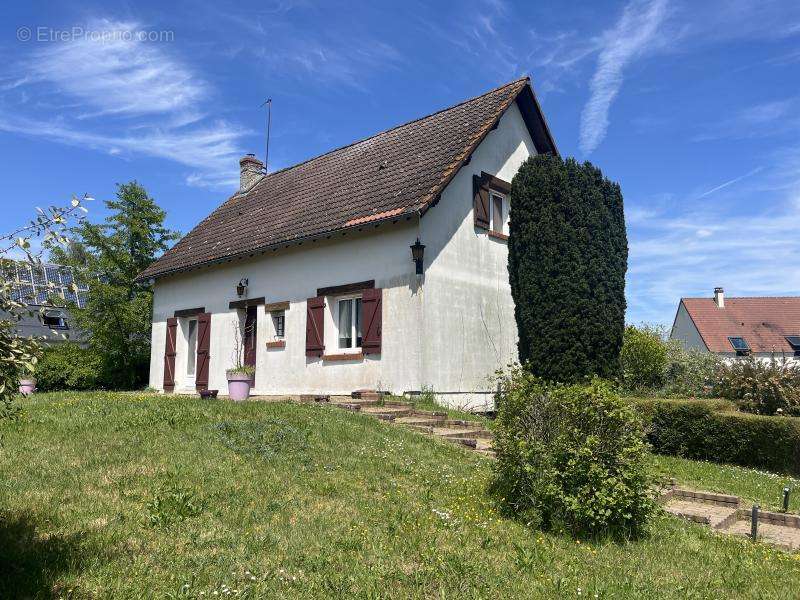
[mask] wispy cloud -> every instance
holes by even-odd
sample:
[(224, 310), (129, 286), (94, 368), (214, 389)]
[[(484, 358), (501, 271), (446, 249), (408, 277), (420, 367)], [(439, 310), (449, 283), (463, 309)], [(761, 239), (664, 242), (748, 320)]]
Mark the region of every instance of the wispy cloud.
[(759, 166), (748, 172), (742, 175), (724, 182), (700, 194), (696, 199), (701, 199), (709, 196), (717, 192), (737, 183), (762, 171), (763, 167)]
[(591, 153), (602, 141), (606, 134), (609, 124), (609, 110), (623, 83), (623, 71), (632, 60), (645, 52), (655, 39), (659, 26), (665, 18), (667, 10), (667, 0), (653, 0), (649, 2), (634, 1), (628, 4), (614, 27), (603, 34), (603, 45), (598, 60), (598, 64), (590, 85), (591, 96), (581, 114), (580, 149), (586, 154)]
[[(770, 166), (757, 168), (714, 187), (701, 194), (667, 195), (642, 201), (631, 200), (626, 208), (630, 250), (628, 281), (629, 314), (634, 321), (648, 321), (667, 324), (676, 309), (678, 299), (683, 296), (710, 295), (714, 286), (721, 285), (734, 295), (787, 295), (800, 293), (800, 270), (775, 266), (800, 263), (800, 242), (797, 237), (800, 221), (800, 151), (783, 149), (768, 156)], [(749, 202), (749, 198), (759, 198), (759, 202)]]
[(771, 100), (740, 109), (730, 116), (716, 122), (707, 123), (702, 126), (702, 132), (695, 135), (690, 139), (696, 142), (702, 142), (720, 139), (743, 139), (788, 134), (795, 136), (800, 129), (800, 101), (797, 97), (779, 100)]
[[(187, 182), (194, 185), (225, 186), (235, 183), (236, 161), (240, 153), (236, 143), (247, 132), (224, 121), (206, 119), (203, 107), (213, 93), (210, 87), (196, 72), (170, 53), (165, 45), (123, 36), (82, 37), (37, 48), (20, 63), (11, 67), (5, 78), (7, 91), (20, 90), (38, 99), (35, 105), (25, 101), (26, 96), (17, 96), (17, 102), (4, 96), (0, 108), (0, 130), (96, 149), (115, 155), (136, 154), (163, 158), (191, 168), (186, 175)], [(92, 21), (87, 28), (96, 31), (138, 31), (140, 23), (105, 20)], [(59, 104), (56, 118), (46, 108), (48, 104)]]

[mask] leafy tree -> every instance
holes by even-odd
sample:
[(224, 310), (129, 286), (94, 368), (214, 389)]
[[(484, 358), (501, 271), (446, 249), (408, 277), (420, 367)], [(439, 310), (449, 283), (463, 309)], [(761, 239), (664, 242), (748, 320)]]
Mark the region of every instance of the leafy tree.
[(513, 180), (510, 218), (509, 273), (519, 338), (519, 357), (533, 374), (548, 380), (569, 382), (593, 375), (608, 378), (618, 377), (626, 306), (624, 292), (628, 253), (621, 191), (619, 185), (606, 179), (599, 169), (590, 164), (547, 154), (532, 157), (525, 162)]
[(132, 389), (146, 382), (149, 362), (152, 303), (152, 291), (147, 284), (136, 282), (136, 276), (164, 251), (179, 235), (164, 226), (165, 213), (136, 181), (118, 185), (117, 199), (104, 202), (111, 213), (101, 225), (85, 221), (72, 230), (73, 241), (68, 250), (54, 249), (53, 259), (57, 262), (75, 267), (89, 283), (88, 301), (84, 309), (72, 308), (77, 327), (85, 332), (86, 340), (91, 347), (103, 356), (103, 387)]

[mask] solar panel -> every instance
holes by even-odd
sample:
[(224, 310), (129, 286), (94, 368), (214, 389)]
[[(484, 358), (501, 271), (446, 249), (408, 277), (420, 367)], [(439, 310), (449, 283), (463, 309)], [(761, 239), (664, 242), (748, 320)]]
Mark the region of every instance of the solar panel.
[(746, 341), (743, 337), (728, 337), (728, 339), (734, 349), (738, 352), (742, 352), (749, 351), (750, 348)]
[(794, 350), (800, 350), (800, 335), (793, 335), (789, 336), (785, 336), (787, 341)]

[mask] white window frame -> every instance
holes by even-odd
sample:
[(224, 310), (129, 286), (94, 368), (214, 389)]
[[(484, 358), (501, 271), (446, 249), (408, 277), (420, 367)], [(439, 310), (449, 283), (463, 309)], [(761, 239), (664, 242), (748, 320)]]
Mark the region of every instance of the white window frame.
[[(490, 215), (489, 228), (489, 232), (500, 233), (504, 235), (509, 235), (509, 216), (510, 208), (508, 198), (509, 196), (491, 189), (489, 195)], [(501, 226), (499, 230), (495, 229), (495, 222), (496, 218), (495, 209), (495, 198), (500, 198), (503, 212), (503, 217)]]
[[(352, 294), (354, 295), (337, 296), (333, 298), (336, 308), (334, 317), (335, 343), (337, 352), (342, 353), (357, 353), (361, 352), (362, 348), (358, 341), (357, 321), (360, 317), (358, 308), (359, 304), (356, 300), (362, 300), (362, 294)], [(340, 346), (340, 330), (339, 330), (341, 302), (352, 300), (351, 309), (351, 336), (352, 346), (344, 348)], [(363, 345), (363, 323), (362, 325), (361, 340)]]
[[(271, 316), (273, 337), (276, 340), (281, 340), (285, 339), (286, 335), (286, 315), (285, 310), (277, 310), (270, 312)], [(279, 334), (278, 327), (278, 320), (281, 319), (283, 324), (283, 332)]]

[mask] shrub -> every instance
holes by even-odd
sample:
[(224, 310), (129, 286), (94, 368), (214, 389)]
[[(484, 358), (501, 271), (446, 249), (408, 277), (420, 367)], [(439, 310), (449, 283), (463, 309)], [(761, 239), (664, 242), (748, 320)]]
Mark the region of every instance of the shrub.
[(692, 400), (636, 399), (635, 404), (645, 420), (649, 424), (647, 437), (655, 452), (664, 454), (758, 468), (780, 473), (800, 474), (800, 421), (794, 418), (761, 416), (734, 412), (734, 404), (728, 401)]
[(520, 369), (515, 369), (506, 383), (495, 426), (495, 448), (498, 458), (495, 468), (494, 488), (512, 512), (531, 525), (547, 529), (565, 529), (575, 534), (636, 534), (645, 525), (654, 505), (650, 495), (652, 476), (641, 422), (633, 409), (613, 393), (609, 384), (595, 378), (589, 385), (549, 385)]
[(665, 370), (665, 383), (662, 390), (664, 394), (685, 396), (706, 397), (713, 394), (713, 386), (717, 372), (723, 362), (714, 353), (691, 350), (686, 350), (678, 340), (670, 340), (666, 342), (667, 356), (667, 362)]
[(78, 390), (97, 389), (102, 383), (103, 359), (95, 350), (83, 348), (74, 343), (64, 342), (44, 349), (43, 354), (36, 366), (35, 376), (37, 380), (37, 387), (43, 391)]
[(718, 370), (713, 389), (717, 395), (737, 402), (741, 410), (760, 414), (773, 415), (779, 412), (800, 416), (800, 366), (784, 359), (778, 360), (774, 357), (768, 361), (759, 361), (752, 357), (736, 360), (728, 364), (722, 364)]
[(667, 346), (663, 339), (662, 332), (654, 327), (646, 326), (640, 328), (630, 325), (625, 328), (622, 349), (620, 356), (622, 379), (625, 388), (631, 390), (653, 389), (660, 388), (664, 385), (667, 368)]
[(512, 181), (508, 270), (519, 339), (519, 358), (536, 375), (548, 380), (565, 382), (578, 381), (593, 375), (609, 378), (618, 377), (626, 305), (624, 293), (628, 249), (620, 187), (603, 176), (602, 172), (588, 162), (580, 164), (573, 159), (564, 160), (556, 155), (541, 154), (530, 158), (521, 167)]

